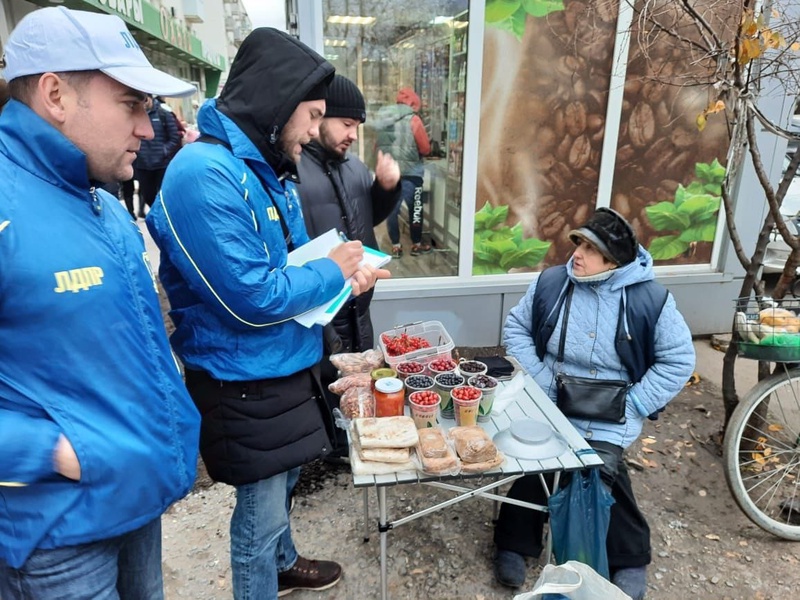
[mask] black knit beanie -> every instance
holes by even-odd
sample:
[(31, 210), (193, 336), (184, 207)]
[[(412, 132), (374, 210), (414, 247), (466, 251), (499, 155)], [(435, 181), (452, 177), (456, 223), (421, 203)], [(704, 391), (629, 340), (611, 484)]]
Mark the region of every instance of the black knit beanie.
[(328, 89), (325, 117), (329, 117), (350, 118), (358, 120), (363, 123), (366, 119), (365, 103), (363, 95), (355, 84), (348, 79), (336, 73)]
[(574, 244), (578, 245), (582, 239), (587, 241), (594, 245), (606, 258), (620, 266), (627, 265), (635, 260), (638, 250), (638, 242), (635, 232), (628, 222), (617, 212), (609, 208), (602, 207), (597, 209), (589, 221), (579, 228), (570, 232), (569, 237)]

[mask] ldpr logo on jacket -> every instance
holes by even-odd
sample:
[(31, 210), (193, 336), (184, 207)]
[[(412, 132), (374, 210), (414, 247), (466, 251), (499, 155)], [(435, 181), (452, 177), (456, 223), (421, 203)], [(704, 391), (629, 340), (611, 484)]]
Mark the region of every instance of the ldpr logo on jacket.
[(53, 289), (57, 293), (71, 292), (76, 293), (89, 289), (93, 287), (102, 285), (102, 280), (104, 273), (100, 267), (92, 266), (89, 267), (79, 268), (66, 271), (62, 271), (54, 273), (57, 286)]

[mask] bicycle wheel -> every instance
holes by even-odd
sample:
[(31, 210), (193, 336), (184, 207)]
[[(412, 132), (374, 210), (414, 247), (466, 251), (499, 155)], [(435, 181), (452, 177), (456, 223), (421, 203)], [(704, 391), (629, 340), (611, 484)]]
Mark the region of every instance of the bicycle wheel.
[(740, 401), (729, 422), (724, 441), (724, 455), (726, 480), (736, 502), (750, 520), (763, 529), (775, 535), (789, 540), (800, 541), (800, 367), (781, 373), (776, 373), (762, 380)]

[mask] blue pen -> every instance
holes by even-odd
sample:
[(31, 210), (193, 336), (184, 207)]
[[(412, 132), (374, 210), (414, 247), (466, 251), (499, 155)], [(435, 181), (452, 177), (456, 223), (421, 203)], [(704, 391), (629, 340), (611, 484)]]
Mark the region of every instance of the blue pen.
[(350, 241), (344, 233), (340, 231), (338, 233), (340, 240), (344, 243)]

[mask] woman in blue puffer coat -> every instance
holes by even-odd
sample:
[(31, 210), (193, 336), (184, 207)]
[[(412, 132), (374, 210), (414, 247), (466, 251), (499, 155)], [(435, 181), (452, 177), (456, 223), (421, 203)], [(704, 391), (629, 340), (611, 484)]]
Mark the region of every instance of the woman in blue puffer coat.
[[(566, 265), (545, 270), (509, 315), (505, 324), (503, 339), (506, 348), (552, 399), (557, 400), (556, 373), (601, 380), (625, 380), (632, 384), (627, 393), (624, 423), (568, 415), (572, 424), (605, 461), (600, 475), (614, 496), (607, 545), (611, 580), (635, 600), (643, 598), (646, 586), (646, 566), (651, 561), (649, 527), (636, 502), (621, 453), (640, 436), (645, 418), (655, 416), (682, 388), (694, 370), (695, 358), (690, 332), (671, 295), (654, 280), (651, 255), (639, 245), (633, 229), (616, 211), (601, 207), (585, 225), (569, 234), (577, 249)], [(501, 584), (519, 588), (525, 581), (525, 556), (540, 555), (544, 514), (503, 503), (495, 530), (495, 576)], [(543, 504), (547, 501), (537, 476), (528, 476), (514, 482), (508, 497)], [(558, 360), (562, 331), (564, 340), (563, 358)], [(570, 306), (566, 323), (564, 307)]]

